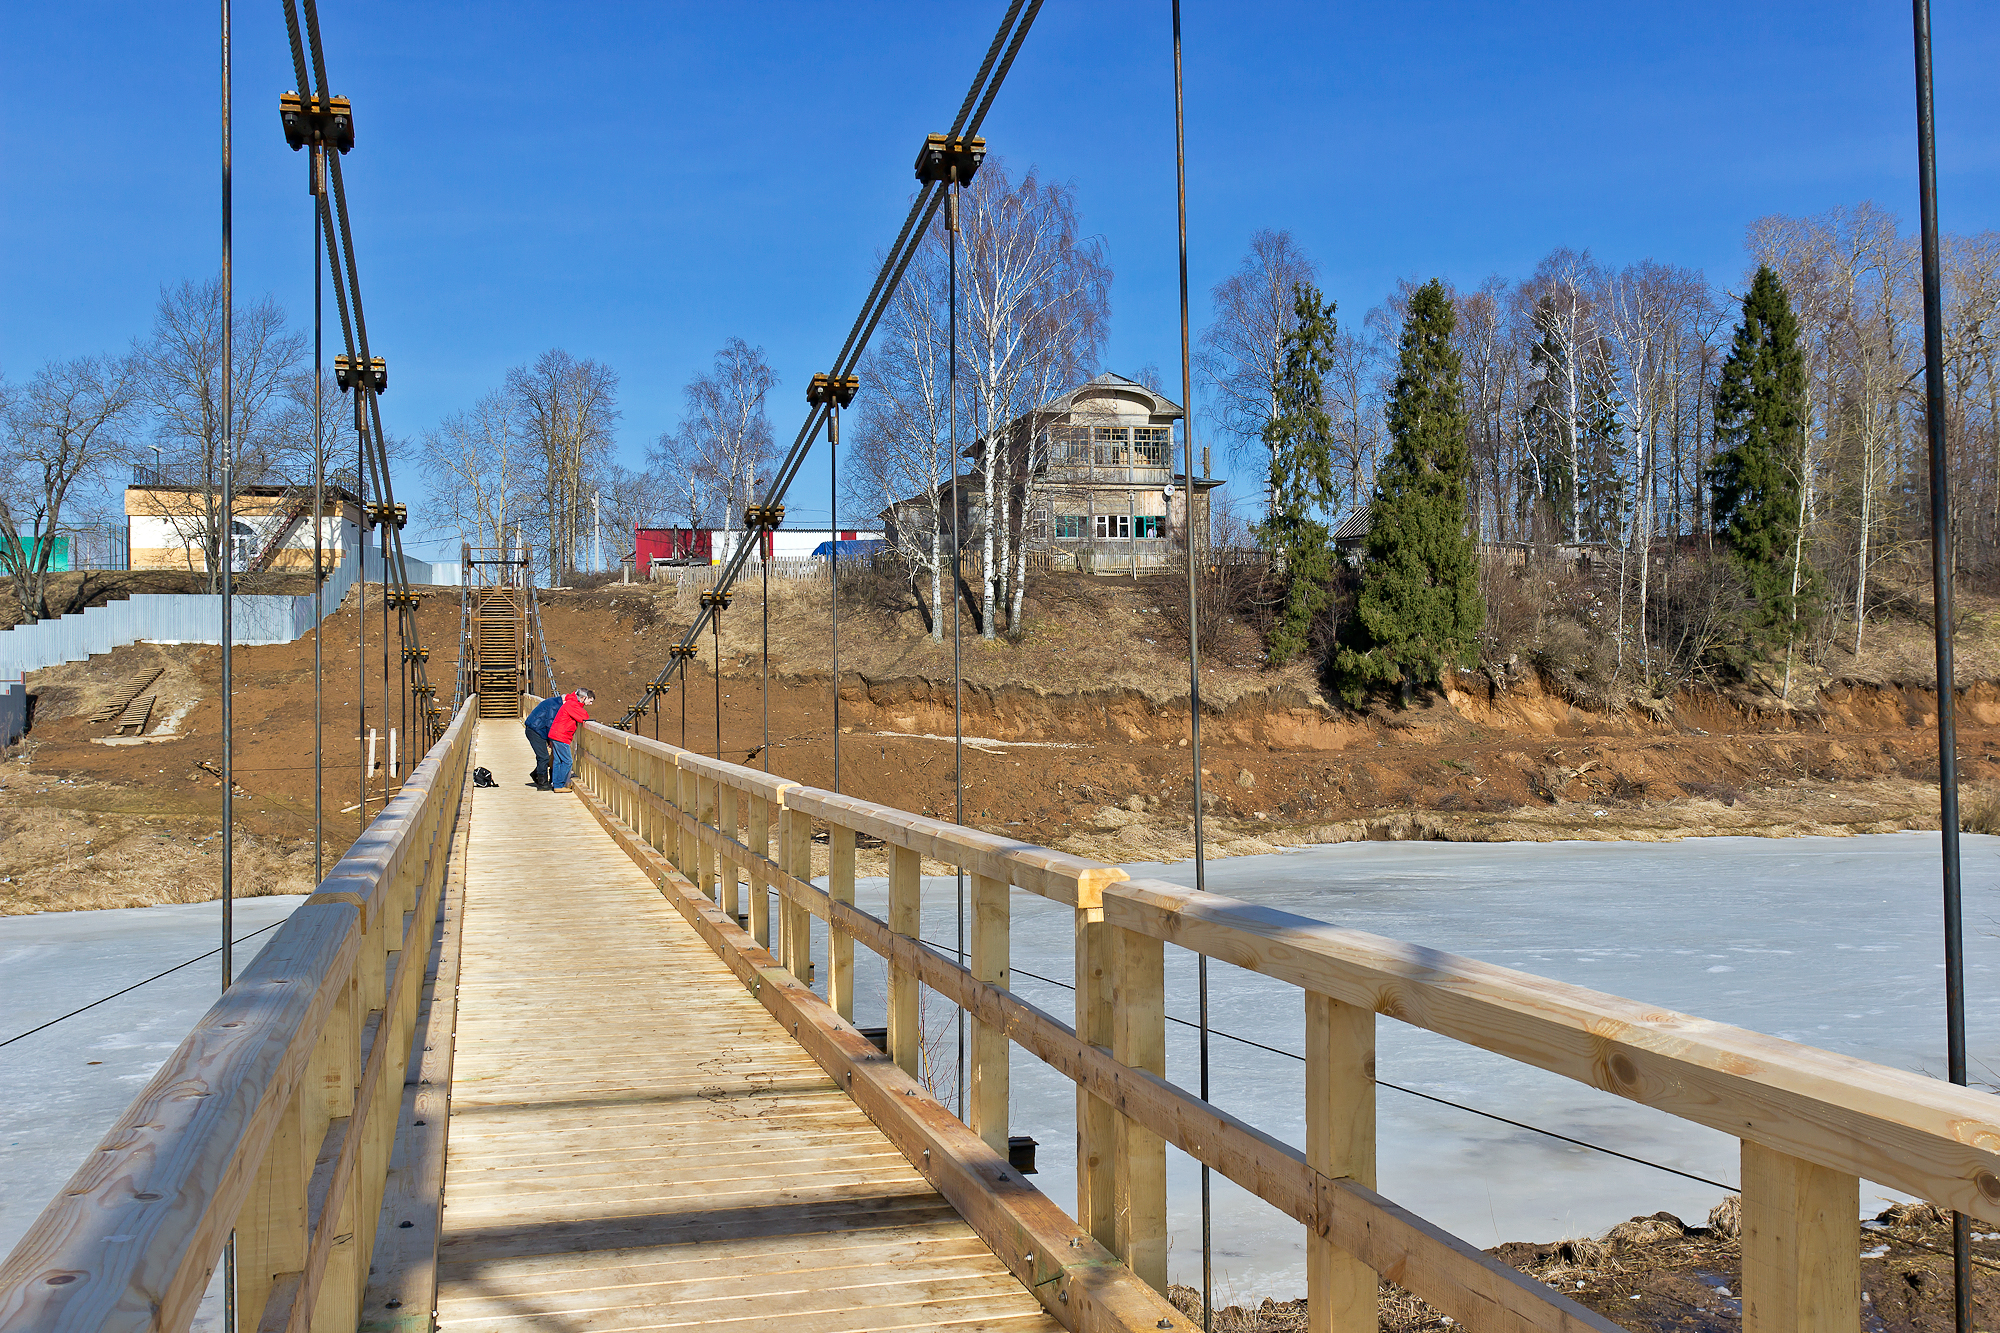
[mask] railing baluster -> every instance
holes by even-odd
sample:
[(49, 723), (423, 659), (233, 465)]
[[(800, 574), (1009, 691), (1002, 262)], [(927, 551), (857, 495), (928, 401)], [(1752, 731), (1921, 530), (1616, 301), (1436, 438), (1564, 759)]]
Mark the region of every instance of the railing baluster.
[[(808, 984), (810, 964), (810, 913), (787, 894), (779, 893), (781, 963), (803, 984)], [(809, 880), (811, 873), (811, 816), (784, 806), (779, 816), (780, 867), (796, 879)]]
[[(695, 850), (697, 872), (694, 879), (704, 895), (712, 901), (718, 901), (718, 891), (716, 875), (716, 857), (712, 849), (704, 842), (697, 840)], [(696, 780), (697, 820), (701, 823), (712, 827), (716, 824), (717, 782), (710, 778), (698, 776)]]
[[(1113, 1146), (1115, 1113), (1107, 1103), (1079, 1087), (1077, 1091), (1078, 1161), (1077, 1221), (1082, 1229), (1107, 1248), (1115, 1248)], [(1112, 1045), (1112, 972), (1110, 956), (1110, 932), (1102, 908), (1092, 906), (1075, 911), (1076, 1030), (1081, 1040), (1109, 1051)]]
[[(829, 915), (829, 974), (827, 996), (829, 1005), (846, 1021), (853, 1023), (853, 969), (854, 941), (850, 935), (831, 924), (831, 909)], [(829, 896), (832, 901), (853, 905), (855, 899), (856, 854), (854, 830), (833, 823), (829, 828)]]
[(311, 1151), (307, 1146), (304, 1105), (310, 1090), (303, 1085), (294, 1092), (275, 1129), (259, 1165), (255, 1182), (239, 1213), (236, 1227), (239, 1308), (252, 1324), (259, 1321), (279, 1276), (303, 1272), (308, 1241), (307, 1188), (311, 1172)]
[[(1306, 1036), (1306, 1153), (1308, 1165), (1329, 1177), (1346, 1177), (1370, 1189), (1376, 1188), (1375, 1013), (1313, 992), (1305, 993)], [(1377, 1273), (1338, 1247), (1323, 1233), (1308, 1231), (1308, 1326), (1311, 1333), (1374, 1333), (1378, 1324)]]
[[(720, 906), (733, 923), (740, 911), (740, 867), (730, 855), (717, 855), (717, 867), (720, 877)], [(727, 838), (734, 840), (738, 837), (738, 792), (733, 786), (717, 782), (717, 829)]]
[(760, 794), (752, 797), (750, 828), (748, 845), (753, 855), (750, 876), (751, 905), (750, 912), (752, 933), (758, 945), (768, 950), (771, 943), (770, 905), (767, 873), (762, 865), (770, 856), (770, 820), (771, 802)]
[[(696, 836), (683, 821), (677, 821), (675, 865), (682, 875), (693, 882), (696, 875), (695, 848), (697, 844)], [(695, 774), (677, 763), (675, 805), (683, 816), (698, 816), (699, 807)]]
[[(1164, 1139), (1123, 1115), (1114, 1116), (1114, 1242), (1112, 1248), (1140, 1278), (1162, 1293), (1166, 1290), (1167, 1243)], [(1113, 1055), (1121, 1064), (1165, 1076), (1164, 945), (1160, 940), (1126, 930), (1113, 928)]]
[(1743, 1333), (1820, 1333), (1824, 1330), (1851, 1330), (1860, 1327), (1859, 1214), (1858, 1178), (1744, 1140), (1741, 1144)]
[[(913, 974), (891, 964), (889, 969), (887, 1017), (889, 1052), (897, 1065), (914, 1078), (921, 1078), (921, 1041), (918, 979)], [(921, 856), (912, 849), (891, 845), (889, 861), (889, 895), (887, 925), (895, 934), (912, 938), (921, 936)]]
[[(988, 1145), (1003, 1155), (1007, 1153), (1010, 1044), (1004, 1032), (970, 1019), (970, 1085), (966, 1101), (970, 1127)], [(975, 979), (1009, 989), (1010, 887), (1007, 881), (975, 873), (971, 878), (971, 927), (968, 963)]]

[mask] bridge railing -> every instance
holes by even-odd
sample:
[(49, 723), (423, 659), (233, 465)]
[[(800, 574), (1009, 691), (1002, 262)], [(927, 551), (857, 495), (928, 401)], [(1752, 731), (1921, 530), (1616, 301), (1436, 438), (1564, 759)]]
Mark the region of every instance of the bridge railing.
[(405, 1068), (471, 752), (476, 704), (467, 704), (387, 806), (303, 905), (299, 905), (159, 1070), (0, 1267), (0, 1329), (6, 1332), (186, 1330), (234, 1231), (240, 1329), (350, 1332), (356, 1327), (402, 1098)]
[[(1388, 1277), (1474, 1330), (1612, 1330), (1609, 1322), (1375, 1192), (1375, 1022), (1383, 1015), (1737, 1136), (1741, 1142), (1744, 1328), (1759, 1333), (1859, 1328), (1859, 1178), (2000, 1224), (2000, 1101), (1982, 1092), (1501, 967), (1162, 882), (1131, 879), (1117, 868), (770, 776), (592, 723), (582, 738), (578, 777), (637, 860), (675, 871), (718, 950), (775, 948), (788, 987), (810, 984), (810, 917), (829, 926), (825, 1003), (852, 1025), (854, 941), (888, 962), (888, 1058), (914, 1079), (921, 1059), (919, 985), (964, 1008), (969, 1018), (968, 1126), (1005, 1167), (1010, 1052), (1017, 1045), (1077, 1084), (1078, 1226), (1163, 1292), (1167, 1257), (1165, 1146), (1171, 1142), (1306, 1227), (1311, 1328), (1369, 1333), (1376, 1328), (1377, 1275)], [(1164, 949), (1172, 944), (1297, 986), (1306, 1017), (1306, 1144), (1284, 1144), (1166, 1080)], [(1008, 980), (1009, 886), (1065, 904), (1075, 912), (1076, 1014), (1069, 1024), (1015, 996)], [(920, 877), (925, 861), (965, 870), (971, 887), (968, 967), (920, 941)], [(881, 839), (889, 864), (886, 920), (854, 907), (856, 834)], [(1085, 1327), (1055, 1276), (1034, 1262), (1022, 1276), (1069, 1327)], [(811, 884), (814, 822), (828, 830), (828, 889)], [(824, 1065), (857, 1047), (850, 1041), (816, 1050)], [(774, 978), (742, 972), (763, 993)], [(747, 936), (736, 927), (747, 894)]]

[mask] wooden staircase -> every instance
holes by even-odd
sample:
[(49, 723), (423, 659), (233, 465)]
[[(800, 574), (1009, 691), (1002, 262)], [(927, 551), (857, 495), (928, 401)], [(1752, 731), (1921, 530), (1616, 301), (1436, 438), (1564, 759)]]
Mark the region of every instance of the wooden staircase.
[(470, 631), (474, 658), (474, 684), (479, 697), (481, 718), (521, 718), (527, 670), (527, 597), (525, 589), (512, 587), (481, 587), (473, 590)]

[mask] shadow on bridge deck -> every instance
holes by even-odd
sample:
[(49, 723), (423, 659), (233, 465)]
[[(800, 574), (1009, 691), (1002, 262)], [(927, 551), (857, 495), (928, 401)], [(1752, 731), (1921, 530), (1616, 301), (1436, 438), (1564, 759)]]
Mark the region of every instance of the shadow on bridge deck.
[(1054, 1330), (1060, 1327), (866, 1117), (749, 993), (572, 796), (544, 794), (522, 784), (533, 760), (517, 723), (483, 723), (474, 762), (493, 768), (502, 785), (479, 792), (473, 806), (462, 935), (453, 1090), (437, 1292), (438, 1324), (449, 1332), (664, 1328), (703, 1324), (798, 1331), (928, 1327)]

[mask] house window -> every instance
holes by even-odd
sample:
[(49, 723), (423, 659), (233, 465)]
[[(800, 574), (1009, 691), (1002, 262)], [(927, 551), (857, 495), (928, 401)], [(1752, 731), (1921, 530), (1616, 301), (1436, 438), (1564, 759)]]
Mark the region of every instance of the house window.
[(1139, 516), (1134, 520), (1135, 526), (1134, 535), (1139, 538), (1159, 538), (1163, 536), (1164, 519), (1160, 516)]
[(1127, 539), (1131, 536), (1129, 515), (1101, 514), (1095, 516), (1095, 529), (1094, 534), (1097, 539)]
[(1135, 459), (1135, 466), (1158, 468), (1165, 468), (1171, 465), (1172, 432), (1170, 428), (1160, 427), (1140, 427), (1133, 430)]
[(1084, 466), (1089, 463), (1090, 427), (1054, 427), (1050, 432), (1051, 448), (1051, 462), (1057, 466)]
[(1126, 456), (1127, 430), (1122, 427), (1096, 427), (1092, 429), (1094, 440), (1094, 463), (1099, 466), (1125, 466), (1127, 462)]
[(1055, 517), (1055, 536), (1057, 540), (1079, 540), (1083, 538), (1086, 516), (1073, 514), (1065, 515), (1060, 514)]

